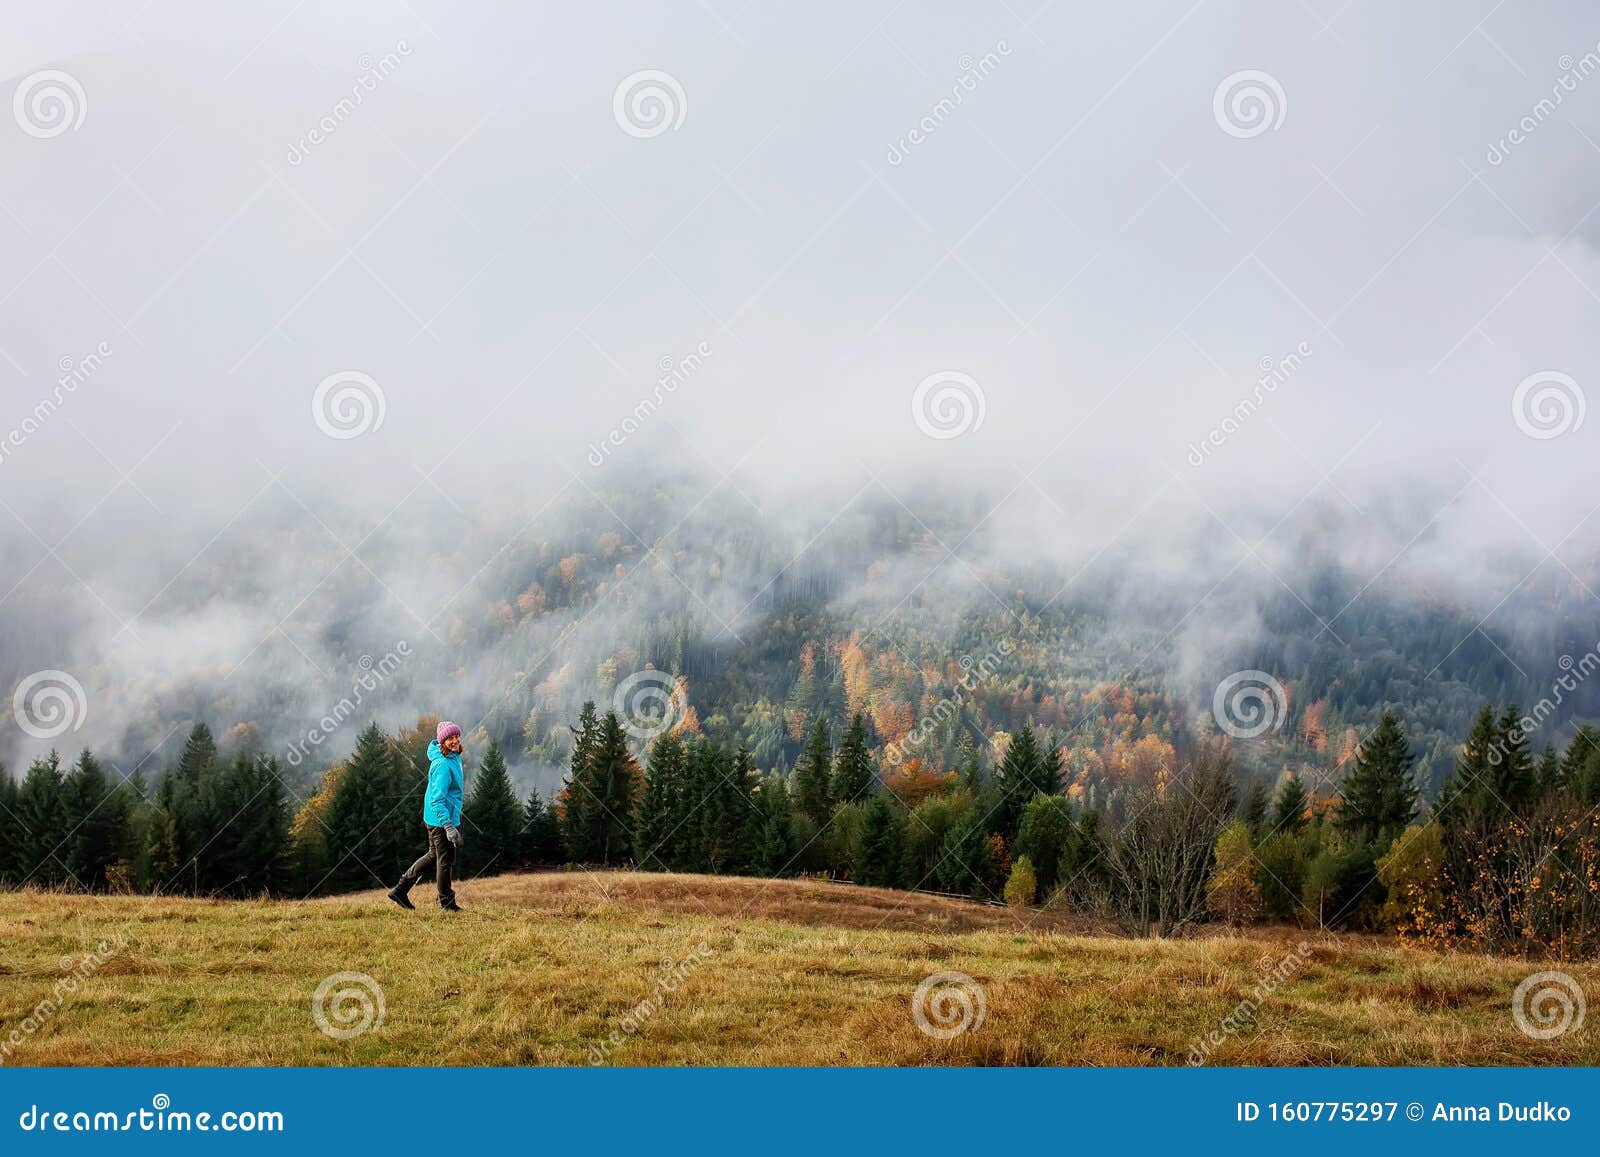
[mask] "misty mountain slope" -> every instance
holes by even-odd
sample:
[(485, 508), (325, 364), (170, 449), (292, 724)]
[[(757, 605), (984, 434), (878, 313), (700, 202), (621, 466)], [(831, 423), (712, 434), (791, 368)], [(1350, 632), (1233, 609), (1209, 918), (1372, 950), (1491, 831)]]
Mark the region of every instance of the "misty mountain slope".
[[(1249, 773), (1331, 775), (1384, 705), (1400, 713), (1435, 787), (1482, 701), (1534, 703), (1596, 642), (1581, 583), (1553, 562), (1491, 599), (1495, 577), (1425, 581), (1399, 567), (1375, 578), (1341, 562), (1343, 545), (1359, 536), (1403, 538), (1406, 526), (1356, 525), (1313, 506), (1258, 549), (1162, 522), (1113, 538), (1044, 550), (1040, 541), (1017, 543), (981, 496), (924, 492), (913, 510), (888, 490), (866, 493), (831, 518), (807, 518), (729, 487), (706, 496), (702, 479), (664, 476), (626, 489), (570, 490), (557, 502), (460, 523), (460, 533), (434, 542), (430, 517), (408, 518), (368, 536), (295, 514), (293, 502), (256, 511), (228, 548), (207, 552), (169, 583), (137, 624), (140, 637), (74, 665), (92, 695), (86, 739), (121, 763), (166, 762), (187, 724), (200, 717), (282, 754), (306, 781), (343, 756), (366, 719), (391, 726), (437, 712), (504, 743), (520, 780), (550, 792), (560, 780), (578, 707), (587, 698), (627, 710), (629, 690), (659, 690), (708, 734), (747, 745), (761, 768), (790, 767), (809, 721), (822, 712), (835, 729), (862, 710), (884, 761), (951, 769), (964, 741), (978, 747), (1030, 721), (1058, 737), (1074, 788), (1098, 802), (1144, 764), (1218, 729), (1213, 700), (1219, 683), (1238, 671), (1263, 671), (1283, 687), (1272, 728), (1235, 746)], [(1551, 716), (1535, 743), (1566, 735), (1573, 719), (1600, 713), (1596, 687), (1580, 683)], [(11, 762), (45, 745), (10, 734)], [(1058, 533), (1062, 514), (1049, 511), (1035, 525)]]

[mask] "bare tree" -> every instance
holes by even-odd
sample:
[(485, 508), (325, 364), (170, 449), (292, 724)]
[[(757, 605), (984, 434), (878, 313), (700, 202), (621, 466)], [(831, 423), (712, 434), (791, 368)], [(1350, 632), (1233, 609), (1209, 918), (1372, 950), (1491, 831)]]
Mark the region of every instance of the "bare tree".
[(1170, 937), (1205, 915), (1207, 886), (1216, 841), (1233, 808), (1236, 788), (1225, 748), (1206, 751), (1179, 768), (1170, 777), (1139, 789), (1129, 806), (1127, 818), (1105, 843), (1102, 859), (1110, 912), (1128, 931), (1141, 936)]

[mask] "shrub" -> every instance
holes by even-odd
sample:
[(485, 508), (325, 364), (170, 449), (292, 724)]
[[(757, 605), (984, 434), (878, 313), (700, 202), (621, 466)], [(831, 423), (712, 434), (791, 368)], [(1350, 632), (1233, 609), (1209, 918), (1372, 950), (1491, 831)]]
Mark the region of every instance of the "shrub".
[(1004, 888), (1004, 900), (1009, 907), (1023, 907), (1033, 904), (1037, 893), (1037, 880), (1028, 856), (1024, 855), (1017, 859)]

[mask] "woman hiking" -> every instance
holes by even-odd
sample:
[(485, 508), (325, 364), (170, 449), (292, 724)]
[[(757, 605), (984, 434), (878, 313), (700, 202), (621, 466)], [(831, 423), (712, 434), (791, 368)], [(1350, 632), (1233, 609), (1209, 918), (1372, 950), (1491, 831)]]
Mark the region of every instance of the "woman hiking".
[(434, 873), (440, 907), (447, 912), (460, 912), (452, 885), (452, 873), (456, 852), (463, 842), (460, 830), (463, 788), (461, 728), (452, 722), (440, 722), (428, 751), (430, 766), (423, 808), (423, 817), (428, 839), (428, 850), (404, 873), (395, 887), (386, 895), (401, 908), (415, 909), (408, 896), (411, 888), (428, 873)]

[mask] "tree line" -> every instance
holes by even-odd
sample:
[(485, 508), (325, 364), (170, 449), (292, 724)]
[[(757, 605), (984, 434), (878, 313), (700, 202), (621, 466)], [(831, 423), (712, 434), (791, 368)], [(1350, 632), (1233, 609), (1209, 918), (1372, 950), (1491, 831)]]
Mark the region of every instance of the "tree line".
[[(662, 871), (779, 876), (823, 874), (872, 886), (952, 892), (1019, 906), (1041, 905), (1104, 917), (1139, 935), (1175, 935), (1200, 922), (1294, 921), (1311, 926), (1388, 930), (1422, 942), (1500, 953), (1575, 955), (1600, 949), (1600, 729), (1582, 726), (1564, 749), (1533, 753), (1516, 707), (1483, 706), (1438, 797), (1426, 807), (1416, 779), (1417, 756), (1397, 715), (1386, 711), (1328, 790), (1287, 773), (1275, 782), (1239, 775), (1227, 744), (1205, 740), (1125, 789), (1116, 811), (1105, 812), (1065, 794), (1062, 749), (1026, 724), (993, 755), (963, 740), (952, 771), (932, 771), (914, 760), (884, 771), (867, 716), (855, 712), (837, 735), (822, 714), (813, 719), (793, 771), (760, 770), (748, 751), (679, 727), (655, 735), (641, 755), (619, 716), (586, 703), (577, 722), (565, 784), (554, 800), (516, 797), (499, 744), (489, 741), (469, 777), (460, 872), (465, 877), (539, 865), (588, 864)], [(351, 752), (305, 799), (292, 799), (273, 756), (240, 750), (225, 758), (205, 723), (194, 726), (177, 761), (150, 788), (138, 772), (116, 784), (87, 750), (67, 769), (56, 752), (35, 760), (19, 782), (0, 774), (0, 882), (91, 890), (210, 895), (307, 895), (387, 886), (420, 850), (420, 813), (432, 719), (390, 735), (370, 724)]]

